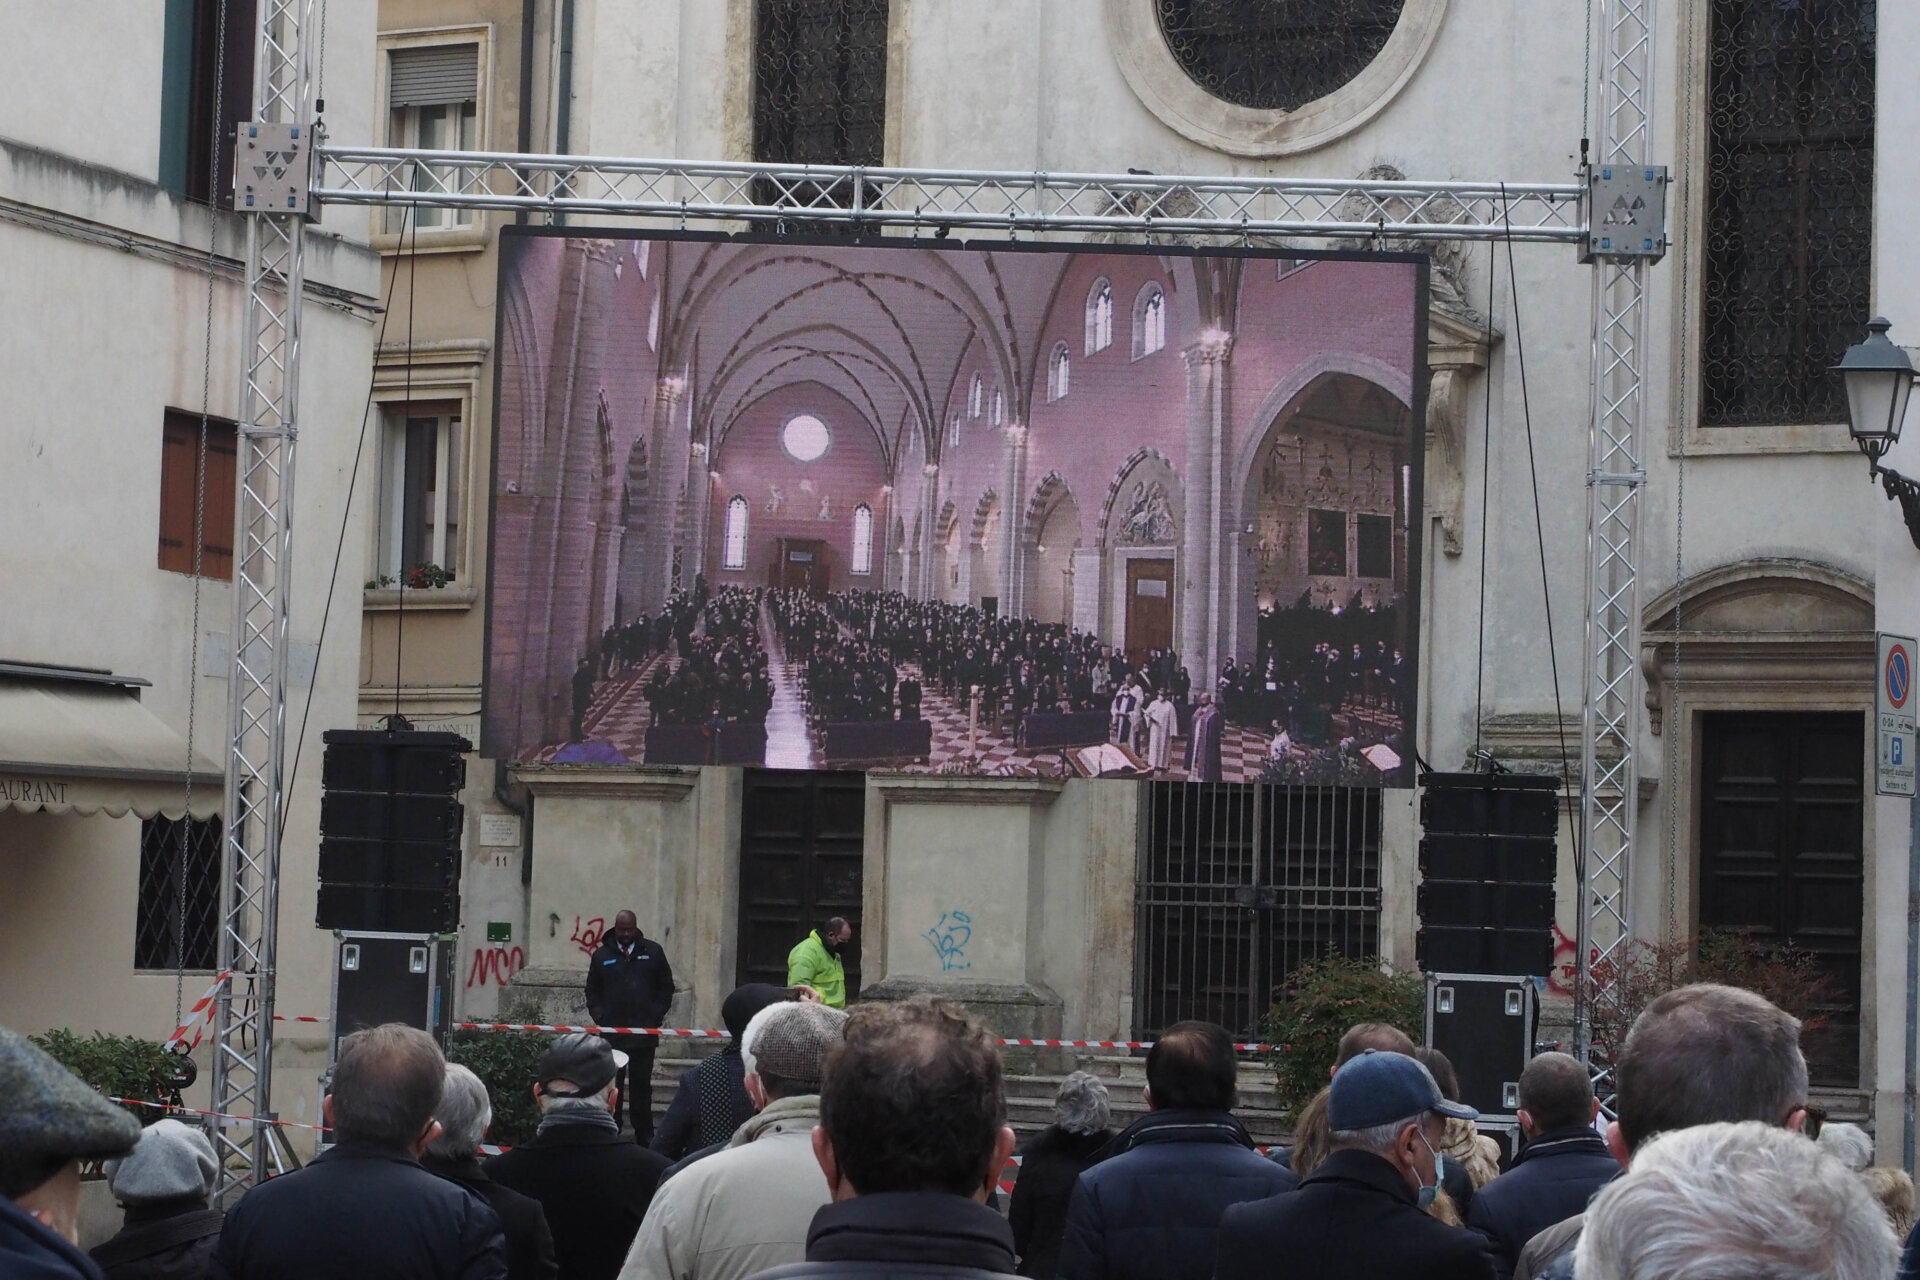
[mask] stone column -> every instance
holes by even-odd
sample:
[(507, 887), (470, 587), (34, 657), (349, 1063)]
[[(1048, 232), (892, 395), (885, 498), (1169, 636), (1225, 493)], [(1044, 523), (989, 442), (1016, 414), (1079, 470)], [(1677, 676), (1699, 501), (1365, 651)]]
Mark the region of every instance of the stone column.
[(680, 469), (671, 464), (673, 419), (686, 391), (686, 379), (676, 374), (660, 377), (655, 393), (653, 421), (649, 438), (649, 484), (647, 530), (649, 546), (642, 551), (646, 570), (643, 608), (657, 613), (666, 598), (670, 571), (671, 548), (677, 533), (675, 486), (681, 481)]
[(1198, 689), (1211, 689), (1218, 668), (1219, 568), (1219, 515), (1224, 415), (1224, 377), (1233, 337), (1221, 330), (1207, 330), (1184, 352), (1188, 373), (1188, 415), (1183, 481), (1184, 507), (1179, 541), (1180, 561), (1177, 567), (1181, 596), (1175, 644)]
[(1025, 570), (1026, 554), (1023, 525), (1025, 502), (1027, 449), (1027, 428), (1022, 424), (1010, 423), (1004, 428), (1007, 450), (1002, 519), (1004, 552), (1000, 573), (1001, 616), (1022, 616), (1025, 612)]
[[(930, 462), (923, 465), (925, 481), (923, 488), (923, 516), (919, 546), (919, 574), (918, 591), (921, 599), (930, 600), (936, 598), (934, 558), (933, 550), (937, 536), (936, 526), (939, 510), (938, 494), (940, 468), (938, 463)], [(940, 582), (939, 587), (943, 590), (945, 584)]]

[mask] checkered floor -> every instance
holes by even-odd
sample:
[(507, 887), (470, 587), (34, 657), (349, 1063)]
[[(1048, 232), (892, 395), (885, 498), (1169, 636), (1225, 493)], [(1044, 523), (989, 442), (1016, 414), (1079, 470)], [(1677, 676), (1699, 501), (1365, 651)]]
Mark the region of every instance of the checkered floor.
[[(806, 724), (804, 667), (788, 658), (769, 617), (763, 612), (760, 638), (769, 655), (775, 700), (768, 719), (767, 767), (778, 768), (825, 768), (819, 737)], [(633, 763), (642, 762), (650, 712), (642, 691), (656, 670), (672, 671), (681, 660), (663, 652), (634, 669), (599, 683), (585, 723), (587, 741), (608, 744)], [(932, 756), (924, 769), (937, 770), (969, 760), (967, 716), (963, 707), (926, 681), (917, 662), (899, 665), (899, 676), (922, 680), (922, 714), (932, 725)], [(983, 725), (974, 733), (971, 754), (978, 773), (1008, 775), (1061, 775), (1063, 765), (1059, 751), (1031, 751), (1015, 746), (1011, 735), (1000, 727)], [(1224, 730), (1222, 746), (1223, 781), (1234, 782), (1256, 781), (1262, 772), (1268, 747), (1267, 735), (1231, 724)], [(1184, 781), (1185, 738), (1176, 736), (1172, 751), (1173, 766), (1164, 777)], [(560, 748), (556, 745), (542, 748), (533, 758), (550, 760)]]

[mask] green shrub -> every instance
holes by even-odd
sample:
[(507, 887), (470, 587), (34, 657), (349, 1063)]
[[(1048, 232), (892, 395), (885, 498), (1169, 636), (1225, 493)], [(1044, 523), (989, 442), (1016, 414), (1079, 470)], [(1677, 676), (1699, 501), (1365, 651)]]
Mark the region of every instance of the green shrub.
[(1424, 981), (1418, 974), (1394, 972), (1376, 958), (1346, 958), (1330, 950), (1323, 958), (1301, 964), (1275, 993), (1275, 1003), (1261, 1023), (1262, 1038), (1275, 1047), (1271, 1058), (1276, 1074), (1276, 1090), (1281, 1108), (1295, 1115), (1326, 1084), (1342, 1037), (1353, 1024), (1376, 1021), (1394, 1026), (1420, 1040), (1424, 1022)]
[[(540, 1056), (556, 1037), (544, 1032), (454, 1031), (448, 1038), (446, 1049), (448, 1060), (466, 1065), (486, 1085), (493, 1108), (493, 1119), (486, 1142), (508, 1146), (519, 1145), (531, 1140), (538, 1127), (539, 1113), (531, 1092)], [(537, 1004), (516, 1004), (501, 1012), (498, 1022), (538, 1023), (544, 1020)]]
[[(181, 1059), (167, 1052), (160, 1043), (134, 1036), (118, 1036), (97, 1032), (86, 1039), (66, 1029), (55, 1029), (29, 1039), (103, 1095), (178, 1105)], [(121, 1107), (146, 1126), (168, 1114), (160, 1107), (123, 1103)]]

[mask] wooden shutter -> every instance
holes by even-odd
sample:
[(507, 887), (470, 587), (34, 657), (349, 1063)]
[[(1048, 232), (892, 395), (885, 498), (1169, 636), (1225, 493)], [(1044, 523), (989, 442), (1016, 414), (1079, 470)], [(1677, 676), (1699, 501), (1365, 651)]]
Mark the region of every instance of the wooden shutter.
[(397, 49), (390, 53), (390, 81), (389, 104), (391, 108), (477, 102), (477, 44), (452, 45)]
[[(166, 571), (194, 573), (193, 539), (195, 527), (196, 476), (200, 457), (201, 416), (169, 409), (164, 417), (158, 567)], [(206, 465), (204, 484), (205, 513), (201, 523), (202, 544), (200, 570), (204, 577), (227, 579), (232, 578), (234, 506), (237, 465), (237, 433), (233, 423), (211, 417), (207, 420)]]

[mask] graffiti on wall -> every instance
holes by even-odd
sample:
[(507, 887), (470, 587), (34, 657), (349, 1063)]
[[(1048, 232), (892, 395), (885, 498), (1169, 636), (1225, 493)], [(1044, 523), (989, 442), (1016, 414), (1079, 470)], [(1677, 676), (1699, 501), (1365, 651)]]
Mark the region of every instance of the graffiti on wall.
[(583, 954), (591, 956), (599, 945), (606, 931), (605, 918), (596, 916), (583, 922), (582, 918), (576, 915), (571, 938)]
[(956, 910), (942, 913), (937, 923), (923, 935), (929, 942), (939, 959), (942, 971), (966, 970), (972, 967), (966, 956), (966, 946), (970, 942), (972, 931), (970, 914)]
[(524, 950), (519, 946), (478, 947), (474, 949), (466, 981), (467, 988), (483, 987), (489, 984), (505, 985), (512, 975), (525, 967), (527, 962)]

